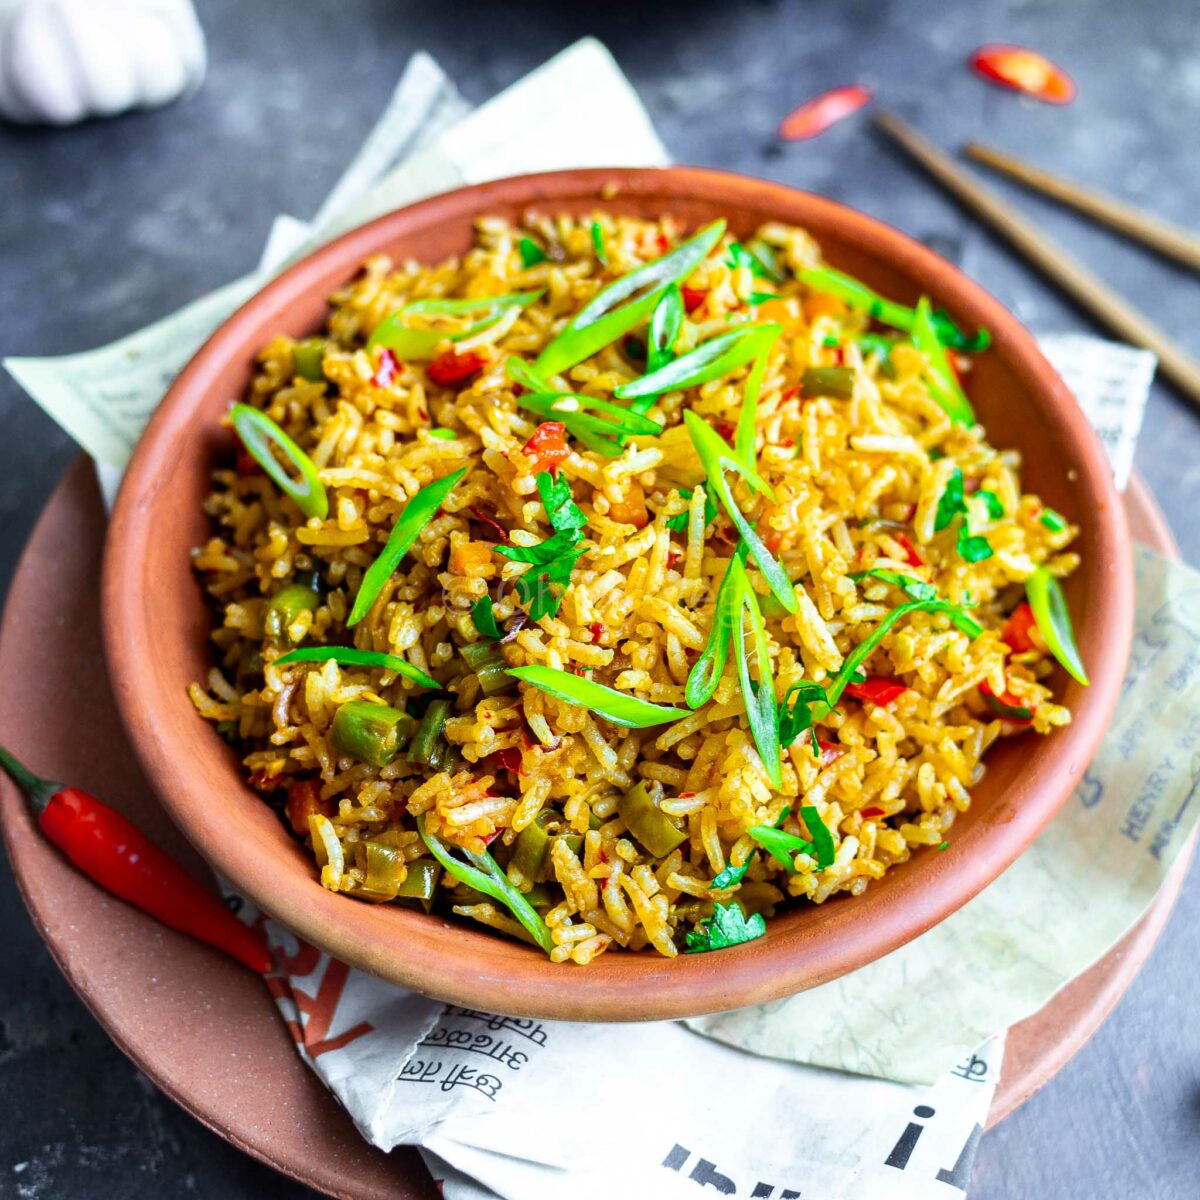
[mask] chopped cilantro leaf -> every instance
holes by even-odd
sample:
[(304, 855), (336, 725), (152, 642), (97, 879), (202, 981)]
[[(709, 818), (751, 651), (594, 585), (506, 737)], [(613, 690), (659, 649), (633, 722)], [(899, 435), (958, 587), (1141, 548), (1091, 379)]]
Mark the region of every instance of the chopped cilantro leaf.
[(491, 597), (486, 594), (473, 604), (471, 609), (473, 622), (478, 632), (483, 636), (497, 640), (501, 638), (501, 632), (496, 621)]
[[(670, 517), (666, 523), (666, 527), (673, 532), (686, 532), (690, 518), (690, 510)], [(706, 526), (714, 520), (717, 514), (716, 502), (711, 495), (706, 494), (704, 516)], [(690, 501), (693, 489), (679, 489), (679, 494), (683, 499)]]
[(736, 904), (725, 906), (716, 903), (712, 916), (687, 933), (686, 953), (706, 952), (723, 949), (754, 940), (765, 935), (765, 921), (761, 914), (755, 914), (747, 919), (741, 906)]
[(964, 480), (961, 470), (955, 468), (939, 500), (935, 521), (935, 530), (940, 531), (948, 527), (956, 516), (966, 513), (967, 508), (964, 496)]

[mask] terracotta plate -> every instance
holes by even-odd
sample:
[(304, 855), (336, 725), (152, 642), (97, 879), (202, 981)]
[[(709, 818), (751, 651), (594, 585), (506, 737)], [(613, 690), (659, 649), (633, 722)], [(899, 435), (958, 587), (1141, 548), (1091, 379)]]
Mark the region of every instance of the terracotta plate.
[[(260, 982), (216, 953), (153, 922), (79, 877), (36, 833), (14, 788), (5, 781), (0, 786), (0, 822), (15, 875), (32, 917), (66, 978), (117, 1043), (147, 1076), (209, 1128), (278, 1170), (333, 1196), (364, 1200), (435, 1200), (436, 1191), (414, 1150), (385, 1155), (364, 1144), (339, 1106), (297, 1055), (273, 1004)], [(34, 532), (12, 586), (0, 636), (0, 725), (15, 751), (41, 772), (85, 786), (115, 804), (200, 875), (206, 867), (166, 816), (136, 766), (115, 714), (101, 651), (97, 591), (104, 518), (90, 467), (81, 459), (54, 493)], [(1162, 930), (1187, 867), (1182, 859), (1150, 913), (1109, 955), (1056, 996), (1044, 1010), (1012, 1029), (992, 1122), (1010, 1112), (1053, 1076), (1099, 1026), (1131, 981)], [(1135, 481), (1125, 502), (1136, 538), (1174, 556), (1174, 542), (1147, 493)]]

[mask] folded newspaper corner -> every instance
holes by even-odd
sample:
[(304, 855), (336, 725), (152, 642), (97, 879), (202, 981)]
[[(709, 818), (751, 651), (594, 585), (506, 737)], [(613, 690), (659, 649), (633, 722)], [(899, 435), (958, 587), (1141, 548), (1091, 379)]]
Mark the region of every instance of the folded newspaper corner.
[[(642, 1195), (696, 1197), (704, 1191), (781, 1200), (803, 1196), (865, 1200), (962, 1196), (999, 1077), (1006, 1028), (1041, 1008), (1059, 989), (1105, 953), (1145, 912), (1195, 828), (1200, 729), (1191, 720), (1200, 697), (1200, 575), (1139, 549), (1135, 641), (1125, 692), (1111, 732), (1076, 793), (1031, 850), (976, 899), (920, 939), (848, 977), (773, 1004), (680, 1023), (589, 1025), (522, 1020), (441, 1004), (346, 967), (243, 906), (246, 919), (263, 920), (280, 966), (270, 985), (301, 1054), (339, 1099), (366, 1138), (383, 1149), (416, 1143), (451, 1200), (608, 1197), (618, 1176)], [(386, 111), (311, 223), (280, 217), (257, 270), (117, 344), (59, 359), (9, 359), (6, 366), (35, 400), (94, 456), (109, 496), (138, 437), (171, 379), (210, 332), (285, 263), (344, 229), (425, 195), (503, 175), (560, 167), (663, 164), (668, 157), (635, 93), (601, 44), (585, 39), (473, 112), (434, 61), (422, 53), (411, 61)], [(1043, 338), (1043, 348), (1077, 396), (1106, 446), (1119, 487), (1125, 484), (1155, 362), (1147, 353), (1077, 334)], [(598, 1114), (620, 1113), (619, 1168), (611, 1139), (595, 1137)], [(800, 1104), (805, 1115), (800, 1136), (778, 1137), (779, 1117)]]

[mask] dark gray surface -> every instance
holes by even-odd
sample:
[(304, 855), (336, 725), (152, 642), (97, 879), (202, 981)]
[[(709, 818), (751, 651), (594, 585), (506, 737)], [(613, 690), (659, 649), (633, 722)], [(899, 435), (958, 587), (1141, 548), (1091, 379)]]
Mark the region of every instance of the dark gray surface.
[[(938, 4), (857, 2), (720, 4), (432, 5), (385, 0), (356, 4), (199, 0), (212, 60), (203, 92), (167, 110), (59, 131), (0, 131), (0, 353), (46, 354), (84, 349), (136, 329), (252, 265), (276, 211), (311, 215), (352, 149), (377, 116), (409, 54), (430, 49), (473, 101), (483, 100), (581, 34), (602, 35), (638, 88), (676, 159), (751, 172), (827, 193), (923, 237), (937, 236), (958, 250), (963, 267), (1035, 328), (1090, 328), (1086, 322), (855, 120), (811, 143), (779, 148), (772, 131), (787, 108), (823, 87), (860, 80), (947, 147), (974, 136), (1188, 223), (1200, 197), (1200, 27), (1190, 1)], [(107, 1039), (58, 975), (6, 878), (0, 877), (0, 1109), (0, 1197), (308, 1197), (207, 1132), (146, 1084)], [(972, 1200), (1137, 1196), (1181, 1200), (1200, 1195), (1200, 1041), (1194, 965), (1200, 953), (1200, 886), (1194, 876), (1156, 953), (1111, 1020), (1058, 1078), (982, 1143)], [(1013, 191), (1014, 202), (1200, 356), (1200, 290), (1195, 280), (1055, 208)], [(6, 585), (38, 510), (75, 451), (5, 375), (0, 381), (0, 584)], [(1200, 419), (1157, 387), (1137, 457), (1192, 563), (1200, 560)], [(1030, 43), (1070, 66), (1081, 98), (1067, 110), (1038, 106), (978, 82), (961, 65), (969, 50), (990, 39)]]

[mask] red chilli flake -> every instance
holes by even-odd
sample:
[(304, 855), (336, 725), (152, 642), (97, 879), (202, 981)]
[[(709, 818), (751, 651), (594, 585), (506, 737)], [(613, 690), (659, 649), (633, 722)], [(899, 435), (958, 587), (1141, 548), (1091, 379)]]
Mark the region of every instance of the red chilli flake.
[(1076, 98), (1077, 90), (1073, 80), (1059, 67), (1040, 53), (1019, 46), (1004, 44), (988, 44), (976, 50), (969, 59), (969, 65), (978, 75), (992, 82), (1050, 104), (1066, 105)]
[(907, 536), (902, 533), (895, 533), (894, 540), (904, 549), (907, 563), (911, 566), (919, 567), (924, 565), (924, 561)]
[(709, 294), (706, 290), (681, 287), (681, 296), (686, 312), (691, 313), (703, 305)]
[(845, 85), (820, 94), (811, 98), (787, 115), (779, 125), (778, 135), (781, 140), (788, 141), (806, 140), (818, 135), (868, 104), (873, 97), (872, 90), (862, 85)]
[(373, 385), (383, 388), (388, 387), (394, 379), (398, 369), (398, 363), (394, 352), (386, 347), (381, 350), (378, 365), (371, 381)]
[(884, 816), (884, 809), (874, 806), (870, 806), (859, 811), (863, 818), (871, 819)]
[(597, 622), (592, 624), (588, 627), (591, 635), (591, 642), (598, 643), (604, 635), (606, 631), (606, 627), (603, 623)]
[(851, 684), (845, 688), (845, 694), (861, 701), (868, 702), (880, 707), (888, 707), (909, 689), (906, 685), (888, 677), (873, 677), (860, 684)]
[(461, 353), (451, 349), (435, 358), (427, 367), (427, 373), (430, 380), (439, 386), (449, 388), (463, 383), (483, 369), (489, 361), (485, 352), (478, 350), (472, 350)]

